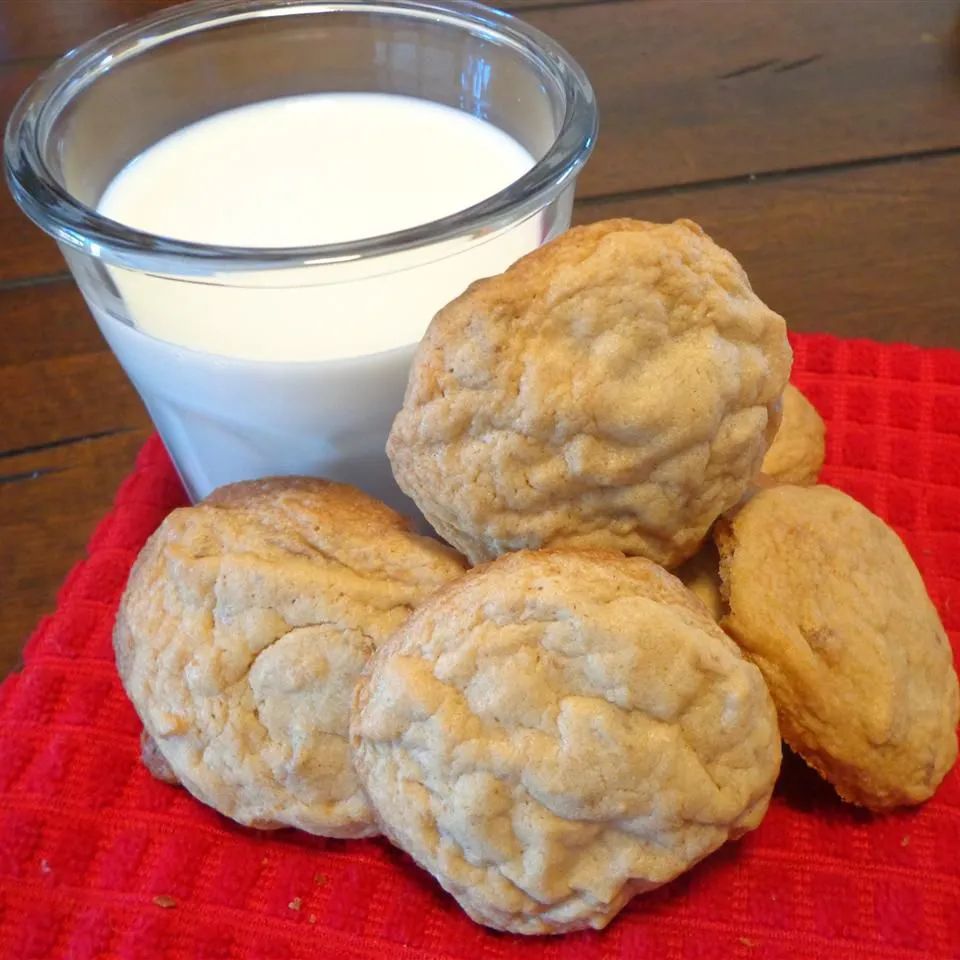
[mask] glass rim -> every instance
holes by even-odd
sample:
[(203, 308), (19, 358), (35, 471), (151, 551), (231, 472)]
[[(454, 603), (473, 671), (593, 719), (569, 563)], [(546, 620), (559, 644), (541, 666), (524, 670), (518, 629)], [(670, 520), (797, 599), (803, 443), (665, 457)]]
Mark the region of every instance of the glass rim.
[[(227, 271), (250, 271), (320, 265), (383, 256), (449, 240), (483, 229), (498, 229), (517, 222), (546, 205), (574, 179), (592, 151), (599, 128), (594, 92), (583, 69), (563, 47), (543, 32), (506, 13), (469, 0), (452, 3), (425, 0), (193, 0), (108, 30), (64, 55), (35, 80), (21, 96), (8, 121), (4, 146), (5, 175), (15, 200), (30, 219), (59, 242), (106, 262), (139, 270), (182, 271), (185, 264)], [(132, 228), (101, 215), (62, 187), (44, 160), (42, 138), (51, 108), (57, 112), (113, 66), (178, 36), (217, 26), (267, 17), (345, 12), (357, 14), (383, 14), (432, 20), (491, 36), (520, 50), (558, 83), (565, 95), (564, 117), (552, 146), (528, 172), (502, 190), (472, 206), (442, 218), (386, 234), (339, 243), (283, 247), (227, 246), (175, 239)], [(56, 103), (68, 86), (87, 74), (87, 80), (62, 103)]]

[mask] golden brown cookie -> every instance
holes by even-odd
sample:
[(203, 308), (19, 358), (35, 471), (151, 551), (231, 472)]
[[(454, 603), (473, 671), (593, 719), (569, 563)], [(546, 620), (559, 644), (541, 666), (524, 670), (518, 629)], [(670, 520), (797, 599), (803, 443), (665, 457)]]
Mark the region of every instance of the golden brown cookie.
[(825, 424), (815, 408), (799, 389), (788, 383), (783, 394), (782, 417), (779, 429), (762, 463), (762, 473), (780, 482), (801, 485), (815, 484), (825, 459)]
[(930, 798), (957, 756), (958, 685), (949, 642), (913, 561), (899, 538), (884, 522), (844, 493), (827, 486), (778, 486), (759, 491), (732, 519), (719, 522), (716, 534), (721, 556), (721, 574), (730, 612), (722, 624), (761, 669), (778, 708), (782, 733), (788, 744), (835, 786), (842, 798), (878, 810)]
[(736, 503), (757, 472), (778, 424), (780, 399), (792, 362), (783, 319), (757, 299), (740, 264), (689, 220), (664, 225), (621, 219), (575, 228), (519, 261), (502, 275), (477, 282), (436, 316), (414, 358), (404, 404), (389, 437), (388, 451), (398, 483), (443, 537), (477, 563), (515, 549), (549, 546), (614, 549), (674, 566), (695, 552), (715, 517)]
[(375, 647), (406, 620), (411, 610), (435, 589), (463, 572), (461, 558), (435, 541), (415, 535), (401, 516), (352, 487), (309, 478), (277, 478), (223, 487), (201, 504), (172, 512), (145, 546), (130, 576), (115, 626), (114, 645), (121, 679), (144, 724), (145, 757), (151, 770), (180, 781), (194, 796), (241, 823), (266, 828), (289, 825), (327, 836), (352, 837), (375, 833), (372, 813), (353, 772), (347, 739), (349, 705), (355, 681)]
[(534, 935), (605, 926), (633, 895), (668, 882), (731, 838), (756, 827), (764, 815), (779, 767), (781, 750), (775, 710), (760, 674), (674, 577), (644, 559), (599, 552), (518, 552), (474, 571), (432, 596), (375, 656), (356, 690), (351, 732), (355, 762), (385, 834), (437, 878), (475, 921), (503, 930)]
[(725, 613), (725, 607), (721, 591), (721, 584), (719, 572), (719, 556), (715, 545), (712, 540), (706, 540), (698, 552), (675, 571), (676, 576), (704, 605), (714, 619), (719, 622)]

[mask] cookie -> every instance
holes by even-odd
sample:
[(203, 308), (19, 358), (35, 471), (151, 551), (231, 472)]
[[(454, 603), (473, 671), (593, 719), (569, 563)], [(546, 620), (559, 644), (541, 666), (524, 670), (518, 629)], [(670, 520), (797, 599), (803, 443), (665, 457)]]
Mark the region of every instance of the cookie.
[(117, 618), (113, 641), (121, 680), (144, 725), (144, 756), (152, 772), (182, 783), (192, 794), (232, 819), (261, 829), (289, 825), (326, 836), (353, 837), (375, 833), (372, 813), (352, 769), (347, 738), (349, 704), (356, 679), (375, 648), (406, 620), (413, 608), (437, 588), (463, 572), (462, 561), (448, 548), (412, 533), (405, 519), (352, 487), (306, 478), (278, 478), (223, 487), (201, 504), (172, 512), (145, 546), (132, 571)]
[(722, 597), (719, 570), (719, 556), (715, 544), (709, 539), (694, 556), (688, 560), (675, 571), (676, 576), (704, 605), (715, 621), (720, 621), (725, 612), (725, 605)]
[(172, 785), (179, 784), (179, 780), (160, 751), (155, 741), (144, 730), (141, 734), (141, 760), (144, 766), (155, 779)]
[(816, 483), (825, 458), (825, 424), (815, 408), (799, 389), (788, 383), (783, 393), (782, 416), (780, 425), (772, 444), (764, 457), (761, 470), (764, 474), (780, 482), (798, 485), (808, 485)]
[(923, 801), (932, 795), (957, 756), (958, 684), (949, 642), (917, 569), (901, 540), (884, 522), (845, 494), (828, 486), (779, 486), (761, 490), (731, 519), (719, 522), (716, 534), (721, 556), (721, 576), (730, 612), (722, 624), (761, 669), (778, 708), (781, 730), (787, 743), (832, 784), (843, 799), (878, 810)]
[(503, 274), (477, 282), (436, 316), (415, 355), (402, 409), (394, 421), (387, 448), (397, 481), (440, 534), (476, 564), (512, 550), (550, 546), (613, 549), (673, 567), (695, 552), (715, 517), (737, 502), (756, 473), (777, 429), (780, 400), (792, 363), (783, 319), (757, 299), (740, 264), (689, 220), (665, 225), (622, 219), (576, 228), (520, 260)]
[(761, 676), (675, 578), (647, 560), (598, 552), (518, 552), (474, 571), (437, 593), (378, 651), (356, 689), (351, 731), (355, 763), (385, 834), (437, 878), (474, 920), (501, 930), (538, 935), (606, 925), (634, 894), (665, 884), (727, 841), (757, 826), (764, 815), (779, 767), (781, 750), (775, 711)]

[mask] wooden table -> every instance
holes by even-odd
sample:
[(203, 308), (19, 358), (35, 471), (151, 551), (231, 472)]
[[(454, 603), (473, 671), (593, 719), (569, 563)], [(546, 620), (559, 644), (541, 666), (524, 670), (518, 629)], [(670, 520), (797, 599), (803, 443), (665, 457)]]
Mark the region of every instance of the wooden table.
[[(576, 219), (581, 222), (621, 215), (657, 220), (691, 216), (742, 259), (760, 295), (797, 329), (960, 348), (960, 2), (947, 0), (518, 0), (506, 5), (565, 44), (592, 77), (601, 107), (600, 143), (580, 182)], [(20, 648), (38, 617), (53, 606), (58, 583), (83, 551), (84, 543), (151, 428), (147, 415), (88, 315), (53, 243), (22, 217), (5, 190), (0, 197), (0, 313), (5, 333), (0, 350), (0, 677), (17, 664)], [(52, 59), (103, 29), (167, 5), (166, 0), (0, 0), (0, 114), (5, 118), (22, 90)]]

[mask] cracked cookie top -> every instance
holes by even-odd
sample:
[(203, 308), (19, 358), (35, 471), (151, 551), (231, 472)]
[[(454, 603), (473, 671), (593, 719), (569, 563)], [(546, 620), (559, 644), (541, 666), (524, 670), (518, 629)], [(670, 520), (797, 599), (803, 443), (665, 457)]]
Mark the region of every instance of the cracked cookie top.
[(958, 684), (949, 641), (912, 558), (898, 536), (878, 517), (841, 491), (827, 486), (778, 486), (761, 490), (731, 519), (721, 519), (715, 533), (721, 556), (720, 571), (729, 612), (721, 622), (762, 671), (778, 709), (784, 739), (846, 799), (875, 809), (920, 802), (931, 796), (957, 756)]
[(437, 532), (476, 563), (516, 549), (558, 546), (619, 550), (673, 567), (694, 553), (717, 515), (737, 503), (755, 476), (777, 428), (781, 395), (788, 378), (792, 358), (783, 319), (756, 297), (740, 264), (690, 220), (661, 225), (620, 218), (573, 229), (517, 262), (503, 274), (479, 281), (437, 314), (416, 353), (403, 406), (393, 425), (387, 448), (398, 484), (413, 498)]
[(351, 733), (355, 764), (386, 835), (432, 873), (474, 919), (495, 928), (530, 934), (603, 927), (634, 894), (664, 884), (728, 840), (760, 824), (779, 769), (780, 747), (775, 711), (761, 676), (677, 579), (646, 560), (599, 552), (517, 552), (464, 576), (433, 595), (374, 657), (356, 688)]
[(261, 480), (224, 487), (199, 504), (172, 512), (148, 542), (133, 569), (118, 614), (113, 642), (121, 680), (159, 754), (179, 781), (199, 799), (241, 823), (268, 829), (288, 825), (327, 836), (354, 837), (376, 833), (369, 807), (352, 769), (347, 738), (349, 705), (355, 681), (374, 649), (402, 624), (427, 595), (464, 571), (460, 557), (435, 541), (413, 534), (405, 518), (350, 486), (297, 477)]

